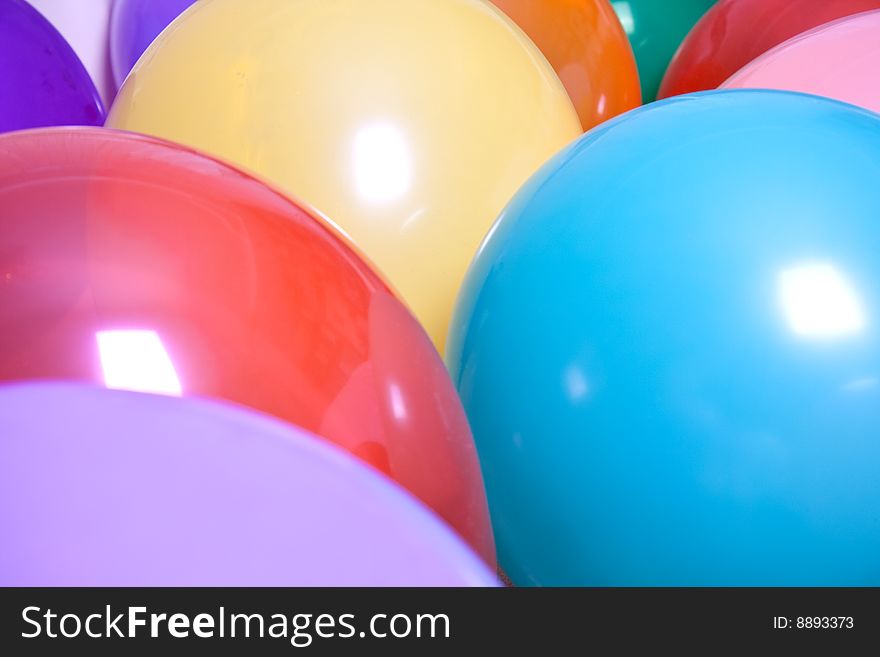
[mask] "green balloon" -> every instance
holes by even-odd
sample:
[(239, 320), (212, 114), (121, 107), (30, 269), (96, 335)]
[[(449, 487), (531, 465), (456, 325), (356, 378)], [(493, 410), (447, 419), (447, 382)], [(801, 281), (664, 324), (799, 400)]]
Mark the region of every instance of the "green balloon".
[(641, 81), (642, 97), (645, 103), (655, 100), (662, 78), (673, 55), (692, 27), (715, 2), (715, 0), (612, 0), (612, 4), (630, 40), (637, 62)]

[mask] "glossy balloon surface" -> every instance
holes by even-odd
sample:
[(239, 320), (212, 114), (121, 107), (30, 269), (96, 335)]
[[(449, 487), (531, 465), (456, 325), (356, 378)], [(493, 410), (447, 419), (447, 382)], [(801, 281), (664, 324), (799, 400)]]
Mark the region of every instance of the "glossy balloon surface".
[(109, 107), (115, 95), (117, 87), (113, 80), (110, 62), (109, 33), (110, 16), (115, 0), (26, 0), (33, 6), (57, 29), (71, 46), (85, 67), (97, 89), (105, 105)]
[(722, 88), (759, 88), (798, 91), (832, 98), (880, 112), (880, 11), (872, 11), (845, 18), (819, 27), (795, 37), (766, 53), (742, 69), (724, 84)]
[(503, 214), (468, 273), (450, 336), (448, 361), (470, 419), (483, 466), (502, 567), (518, 585), (879, 585), (880, 579), (880, 313), (880, 115), (815, 96), (769, 91), (714, 91), (642, 107), (593, 131), (552, 161), (524, 187)]
[(616, 15), (607, 0), (493, 0), (491, 1), (517, 23), (535, 43), (546, 57), (565, 86), (575, 106), (585, 130), (639, 105), (641, 99), (638, 73), (631, 47)]
[(125, 78), (138, 59), (157, 36), (176, 18), (196, 0), (115, 0), (111, 17), (110, 42), (112, 70), (115, 84), (121, 87)]
[[(831, 21), (861, 12), (880, 8), (880, 0), (720, 0), (692, 30), (671, 63), (662, 83), (659, 95), (662, 98), (696, 91), (716, 88), (744, 66), (772, 48), (801, 33)], [(811, 66), (822, 66), (822, 62), (812, 62)]]
[(692, 27), (713, 4), (716, 0), (610, 0), (633, 47), (639, 70), (642, 100), (647, 103), (654, 100), (666, 69), (677, 49)]
[(99, 125), (103, 122), (104, 112), (100, 97), (83, 65), (69, 45), (54, 27), (38, 12), (23, 0), (3, 0), (0, 4), (0, 133), (36, 127), (62, 125)]
[(239, 408), (188, 399), (174, 399), (67, 384), (47, 383), (0, 387), (0, 522), (4, 537), (0, 547), (0, 586), (494, 586), (497, 581), (484, 564), (438, 519), (407, 493), (348, 455), (300, 429)]
[(552, 155), (581, 133), (579, 120), (561, 82), (532, 42), (496, 8), (479, 0), (294, 0), (214, 0), (194, 5), (154, 42), (126, 81), (109, 116), (108, 125), (159, 136), (206, 150), (258, 173), (332, 218), (386, 275), (442, 350), (454, 299), (467, 265), (494, 219), (523, 182)]
[(397, 480), (445, 517), (490, 561), (493, 553), (480, 471), (466, 419), (442, 362), (422, 329), (373, 271), (323, 222), (250, 176), (183, 148), (135, 135), (99, 129), (25, 131), (0, 137), (0, 339), (0, 380), (51, 378), (88, 380), (109, 387), (175, 395), (212, 397), (230, 400), (282, 418), (333, 441)]

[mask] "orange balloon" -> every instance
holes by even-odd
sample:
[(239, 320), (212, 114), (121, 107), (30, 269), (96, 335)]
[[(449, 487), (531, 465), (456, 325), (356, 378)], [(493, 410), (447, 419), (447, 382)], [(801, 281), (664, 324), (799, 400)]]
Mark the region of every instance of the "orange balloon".
[(607, 0), (490, 0), (505, 13), (527, 34), (543, 53), (562, 81), (576, 108), (584, 130), (588, 130), (598, 124), (642, 104), (637, 66), (628, 39), (613, 9)]

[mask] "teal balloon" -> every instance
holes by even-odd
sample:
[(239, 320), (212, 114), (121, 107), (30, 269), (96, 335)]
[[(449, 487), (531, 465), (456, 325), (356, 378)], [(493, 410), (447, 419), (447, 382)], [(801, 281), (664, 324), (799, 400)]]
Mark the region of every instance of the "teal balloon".
[(636, 58), (641, 82), (642, 97), (645, 102), (653, 101), (656, 97), (663, 76), (674, 54), (690, 30), (711, 6), (715, 4), (716, 0), (611, 0), (612, 4), (628, 36)]
[(715, 91), (675, 98), (637, 109), (588, 133), (540, 170), (510, 203), (480, 249), (461, 291), (448, 345), (448, 363), (470, 419), (484, 472), (502, 568), (519, 585), (880, 585), (880, 115), (819, 97), (775, 91)]

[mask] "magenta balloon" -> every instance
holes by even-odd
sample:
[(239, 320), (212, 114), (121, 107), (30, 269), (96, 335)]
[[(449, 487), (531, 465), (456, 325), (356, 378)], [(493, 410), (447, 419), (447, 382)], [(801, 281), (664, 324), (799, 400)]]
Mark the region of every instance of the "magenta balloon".
[(102, 125), (104, 117), (104, 110), (99, 94), (84, 66), (70, 46), (56, 29), (36, 10), (23, 0), (0, 0), (0, 133), (27, 128), (66, 125)]
[(195, 2), (195, 0), (115, 0), (111, 16), (110, 38), (111, 62), (114, 80), (118, 88), (122, 83), (138, 59), (152, 42), (178, 15)]
[(723, 88), (764, 88), (797, 91), (833, 98), (880, 113), (880, 10), (857, 14), (831, 22), (792, 38), (769, 51), (746, 66), (724, 83)]
[(236, 407), (198, 400), (173, 398), (57, 383), (33, 383), (0, 389), (0, 586), (496, 586), (497, 580), (484, 564), (433, 514), (389, 480), (338, 449), (300, 429)]

